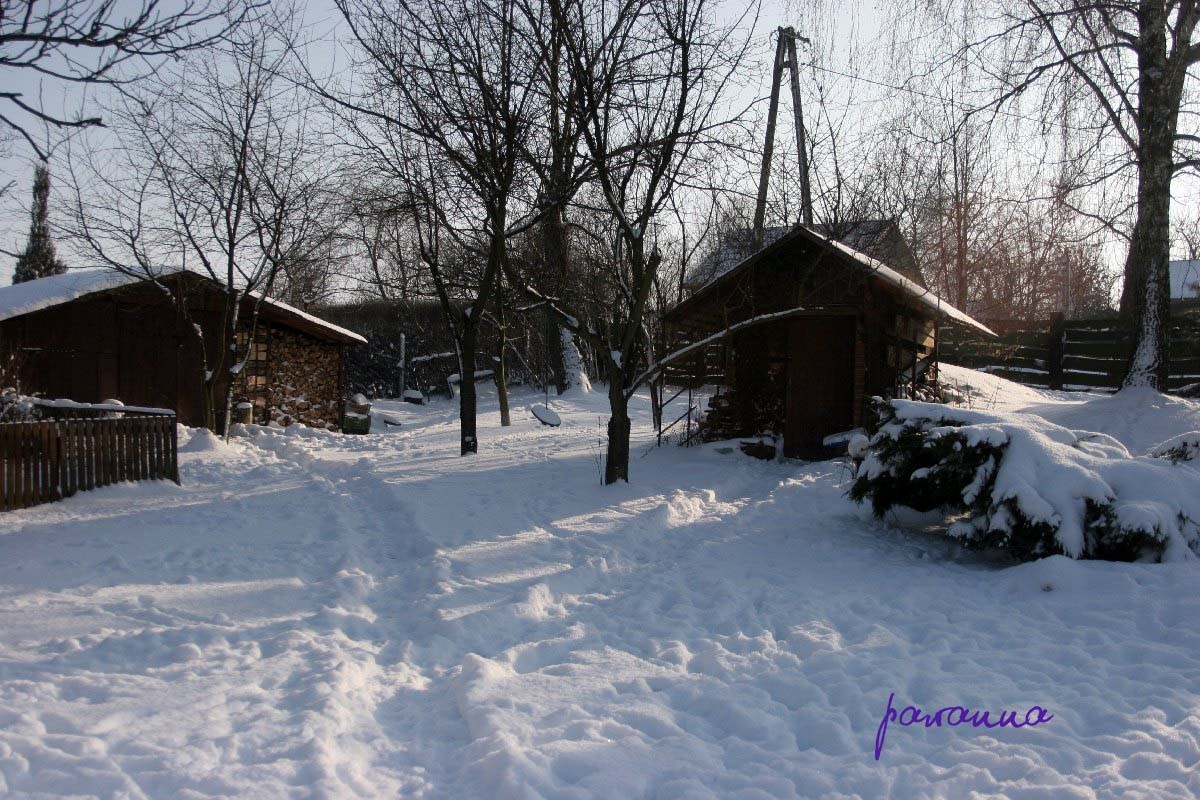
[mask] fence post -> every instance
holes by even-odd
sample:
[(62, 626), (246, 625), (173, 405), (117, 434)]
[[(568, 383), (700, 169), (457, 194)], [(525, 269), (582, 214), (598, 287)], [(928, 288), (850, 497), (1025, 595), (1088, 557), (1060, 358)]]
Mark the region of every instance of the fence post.
[(177, 485), (181, 485), (178, 468), (177, 417), (171, 417), (168, 421), (170, 436), (170, 476)]
[(1063, 377), (1064, 331), (1065, 318), (1063, 312), (1056, 312), (1051, 316), (1046, 346), (1048, 355), (1047, 359), (1048, 387), (1053, 390), (1061, 390), (1064, 384)]

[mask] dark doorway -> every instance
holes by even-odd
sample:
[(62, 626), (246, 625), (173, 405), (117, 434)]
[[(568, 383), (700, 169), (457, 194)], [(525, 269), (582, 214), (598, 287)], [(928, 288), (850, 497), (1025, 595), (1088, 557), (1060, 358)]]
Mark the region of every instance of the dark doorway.
[(839, 317), (801, 317), (789, 324), (788, 351), (789, 355), (785, 452), (787, 456), (805, 458), (823, 457), (822, 440), (828, 435), (852, 428), (853, 413), (855, 324), (853, 316)]

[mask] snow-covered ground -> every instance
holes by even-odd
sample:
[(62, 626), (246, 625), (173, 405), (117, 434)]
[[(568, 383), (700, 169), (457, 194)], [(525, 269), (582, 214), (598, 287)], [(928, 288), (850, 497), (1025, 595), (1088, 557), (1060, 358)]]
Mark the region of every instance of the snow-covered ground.
[[(358, 438), (308, 430), (262, 431), (228, 444), (194, 433), (181, 453), (183, 484), (124, 485), (0, 517), (0, 796), (198, 797), (829, 798), (1168, 798), (1200, 795), (1200, 569), (1195, 562), (1151, 565), (1047, 560), (1009, 568), (957, 550), (947, 541), (878, 523), (843, 497), (851, 475), (845, 463), (762, 463), (722, 446), (653, 449), (645, 398), (637, 398), (632, 485), (600, 488), (598, 440), (605, 414), (602, 392), (551, 401), (563, 425), (544, 428), (528, 412), (541, 395), (517, 395), (511, 429), (499, 428), (494, 402), (484, 399), (479, 456), (459, 458), (454, 407), (381, 404), (404, 424)], [(1093, 420), (1138, 452), (1182, 429), (1200, 429), (1200, 404), (1169, 404), (1147, 417), (1145, 403), (1104, 397), (1105, 413), (1089, 414), (1078, 396), (1036, 392), (984, 375), (948, 368), (980, 389), (973, 402), (1007, 411), (1030, 407), (1066, 426)], [(877, 728), (892, 693), (897, 708), (961, 706), (994, 713), (1044, 705), (1054, 718), (1034, 728), (890, 727), (879, 761), (874, 753)]]

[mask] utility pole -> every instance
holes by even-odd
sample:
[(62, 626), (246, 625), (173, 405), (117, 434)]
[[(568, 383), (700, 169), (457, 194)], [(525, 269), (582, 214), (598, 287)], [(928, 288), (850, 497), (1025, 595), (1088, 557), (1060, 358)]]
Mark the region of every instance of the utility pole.
[[(800, 172), (802, 216), (805, 225), (812, 226), (813, 220), (806, 133), (804, 124), (799, 81), (799, 67), (796, 44), (797, 35), (792, 27), (781, 29), (780, 37), (782, 41), (786, 41), (790, 71), (790, 80)], [(808, 39), (803, 40), (808, 44)]]
[(754, 239), (755, 249), (761, 249), (763, 245), (765, 207), (773, 154), (774, 138), (778, 110), (781, 79), (785, 61), (785, 53), (781, 32), (777, 47), (773, 67), (772, 86), (768, 112), (767, 123), (754, 221)]
[(808, 44), (809, 40), (796, 34), (792, 27), (780, 27), (777, 31), (777, 44), (772, 77), (772, 84), (754, 224), (755, 249), (762, 248), (765, 226), (765, 208), (771, 168), (782, 75), (785, 66), (789, 69), (798, 156), (800, 169), (802, 220), (805, 225), (812, 226), (813, 222), (808, 156), (799, 81), (799, 66), (796, 49), (796, 39)]

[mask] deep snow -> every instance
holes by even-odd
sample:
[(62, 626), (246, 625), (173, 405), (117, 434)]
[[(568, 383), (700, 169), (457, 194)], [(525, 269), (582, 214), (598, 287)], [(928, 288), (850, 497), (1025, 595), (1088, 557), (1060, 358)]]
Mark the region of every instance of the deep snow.
[[(551, 401), (563, 426), (542, 427), (528, 411), (541, 395), (515, 395), (512, 428), (499, 429), (494, 401), (484, 398), (479, 455), (459, 458), (455, 409), (449, 404), (375, 403), (402, 423), (356, 438), (307, 429), (255, 430), (227, 445), (198, 433), (181, 448), (182, 487), (161, 483), (112, 487), (0, 518), (0, 796), (581, 798), (1192, 797), (1200, 793), (1200, 579), (1196, 562), (1158, 565), (1075, 562), (1059, 557), (1012, 568), (986, 561), (931, 536), (887, 527), (847, 500), (848, 464), (759, 463), (725, 446), (653, 449), (645, 396), (637, 397), (631, 485), (601, 488), (598, 461), (605, 397), (598, 392)], [(1044, 705), (1055, 719), (1031, 730), (891, 727), (879, 762), (874, 759), (875, 731), (892, 692), (897, 704), (1002, 711)], [(990, 405), (1080, 413), (1077, 397), (1030, 391), (962, 370), (961, 375), (993, 388)]]

